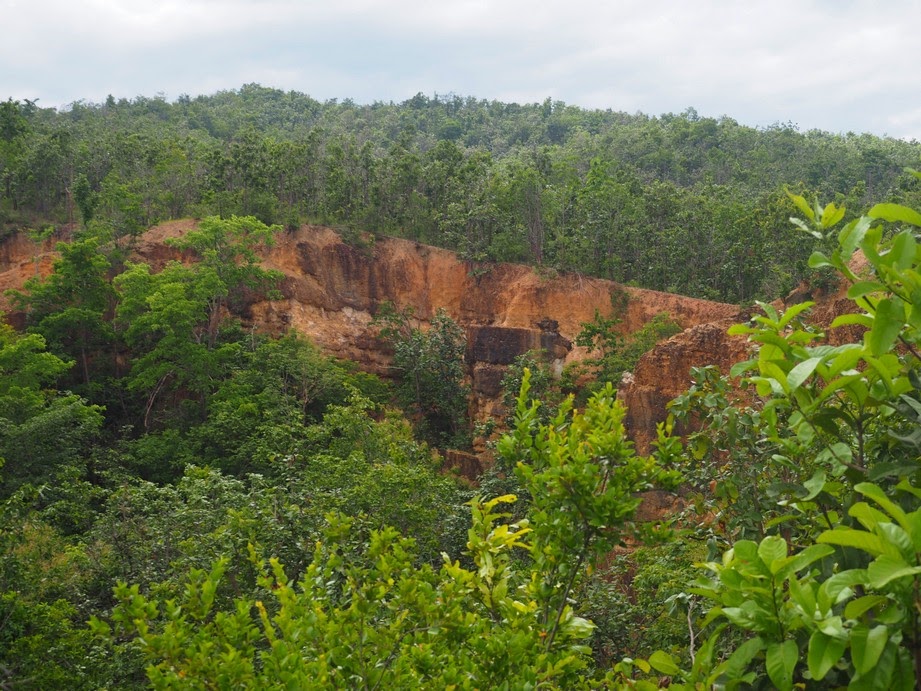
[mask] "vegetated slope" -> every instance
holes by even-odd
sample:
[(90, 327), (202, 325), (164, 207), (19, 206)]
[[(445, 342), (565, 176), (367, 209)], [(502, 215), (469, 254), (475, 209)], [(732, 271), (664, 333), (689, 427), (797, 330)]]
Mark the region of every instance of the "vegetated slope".
[[(688, 390), (691, 383), (689, 373), (692, 367), (717, 366), (722, 374), (728, 374), (731, 366), (749, 358), (751, 346), (746, 337), (728, 334), (729, 328), (759, 312), (756, 307), (726, 318), (695, 325), (657, 345), (640, 359), (634, 371), (625, 378), (618, 391), (618, 398), (627, 405), (627, 425), (640, 453), (648, 453), (656, 436), (656, 424), (666, 420), (668, 403)], [(840, 326), (832, 330), (828, 328), (837, 317), (853, 311), (853, 301), (847, 297), (847, 285), (833, 284), (818, 288), (804, 282), (784, 298), (773, 301), (773, 306), (781, 310), (800, 302), (815, 301), (815, 305), (807, 314), (808, 323), (824, 332), (824, 342), (833, 345), (859, 342), (864, 329), (854, 326)], [(852, 265), (859, 273), (863, 257), (858, 255)]]
[(804, 276), (813, 241), (789, 226), (792, 211), (782, 187), (843, 202), (851, 211), (881, 201), (913, 201), (919, 185), (903, 168), (917, 165), (921, 145), (866, 135), (799, 131), (791, 122), (763, 129), (744, 127), (729, 117), (701, 118), (693, 109), (657, 117), (606, 110), (586, 110), (555, 101), (523, 105), (451, 95), (414, 97), (403, 103), (318, 102), (306, 95), (250, 85), (238, 90), (168, 102), (159, 98), (109, 99), (103, 104), (77, 103), (64, 112), (11, 101), (2, 104), (3, 144), (0, 148), (0, 225), (13, 229), (80, 220), (110, 228), (116, 235), (136, 234), (161, 221), (189, 216), (243, 214), (296, 227), (305, 220), (406, 238), (458, 251), (464, 258), (530, 263), (683, 294), (736, 303), (784, 294)]
[[(467, 262), (450, 251), (396, 238), (367, 239), (367, 244), (347, 244), (329, 227), (307, 226), (281, 234), (275, 246), (264, 252), (264, 267), (282, 271), (281, 299), (250, 301), (242, 317), (255, 328), (277, 334), (292, 329), (307, 336), (327, 354), (356, 362), (365, 371), (388, 375), (392, 354), (371, 322), (385, 301), (400, 309), (410, 308), (417, 322), (425, 323), (441, 308), (467, 331), (468, 364), (481, 418), (495, 411), (501, 377), (513, 358), (530, 350), (549, 348), (558, 368), (587, 356), (588, 351), (573, 344), (584, 323), (591, 321), (596, 313), (621, 319), (617, 328), (624, 334), (634, 333), (659, 313), (667, 313), (683, 328), (736, 317), (738, 306), (631, 287), (576, 274), (536, 271), (520, 264)], [(0, 286), (19, 289), (30, 276), (49, 270), (53, 255), (49, 242), (41, 246), (17, 235), (0, 245)], [(192, 220), (162, 223), (139, 237), (134, 252), (138, 259), (150, 264), (155, 270), (182, 254), (164, 241), (181, 236), (196, 225)]]
[[(482, 420), (502, 413), (500, 383), (512, 359), (531, 350), (546, 350), (558, 370), (591, 354), (574, 343), (579, 332), (596, 314), (621, 320), (616, 329), (625, 336), (636, 332), (657, 315), (666, 313), (684, 329), (646, 354), (619, 388), (619, 397), (628, 405), (627, 426), (640, 451), (648, 451), (670, 400), (688, 389), (690, 368), (715, 364), (723, 373), (747, 356), (746, 339), (727, 335), (729, 326), (747, 317), (737, 306), (627, 286), (578, 274), (540, 271), (519, 264), (470, 262), (450, 251), (398, 238), (365, 238), (359, 243), (346, 243), (334, 230), (321, 226), (304, 226), (279, 236), (277, 244), (265, 252), (263, 266), (282, 272), (281, 299), (249, 301), (243, 316), (248, 325), (278, 335), (290, 329), (307, 336), (327, 354), (357, 363), (364, 371), (391, 376), (392, 350), (378, 336), (379, 329), (372, 323), (383, 302), (412, 311), (416, 324), (425, 325), (440, 308), (464, 328), (468, 343), (467, 365), (474, 398), (473, 418)], [(0, 287), (19, 289), (30, 276), (49, 273), (55, 254), (50, 240), (37, 243), (20, 234), (0, 242)], [(156, 269), (182, 254), (164, 241), (181, 236), (197, 225), (192, 219), (160, 224), (138, 237), (134, 255)], [(824, 328), (851, 304), (835, 287), (826, 293), (803, 284), (791, 299), (816, 298), (818, 303), (810, 321)], [(831, 333), (837, 343), (855, 334)]]

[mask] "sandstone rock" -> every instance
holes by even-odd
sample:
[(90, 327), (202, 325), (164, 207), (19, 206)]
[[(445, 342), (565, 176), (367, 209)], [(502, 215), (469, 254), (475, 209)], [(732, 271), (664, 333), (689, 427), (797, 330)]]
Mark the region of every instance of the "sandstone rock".
[(688, 389), (691, 383), (690, 372), (692, 367), (716, 364), (725, 375), (734, 363), (746, 359), (749, 350), (745, 337), (728, 336), (728, 328), (738, 319), (726, 319), (721, 321), (695, 326), (659, 344), (640, 359), (631, 377), (624, 379), (618, 392), (618, 398), (627, 405), (626, 427), (641, 454), (649, 453), (651, 442), (656, 439), (656, 425), (666, 419), (668, 402)]
[[(468, 332), (467, 356), (473, 392), (472, 411), (477, 419), (502, 413), (499, 397), (504, 367), (517, 356), (530, 350), (544, 351), (559, 373), (565, 364), (588, 357), (586, 349), (572, 346), (584, 323), (592, 320), (596, 311), (606, 318), (614, 315), (612, 296), (627, 295), (618, 328), (625, 334), (635, 331), (659, 313), (666, 312), (685, 329), (734, 317), (738, 311), (735, 306), (624, 286), (575, 274), (548, 275), (525, 266), (499, 263), (479, 264), (463, 261), (449, 251), (395, 238), (366, 239), (360, 246), (347, 245), (329, 228), (306, 226), (280, 235), (275, 246), (264, 251), (263, 266), (282, 272), (281, 300), (269, 301), (252, 294), (241, 316), (252, 325), (276, 335), (292, 329), (304, 334), (328, 354), (353, 361), (367, 371), (388, 376), (393, 355), (379, 338), (372, 321), (385, 300), (399, 309), (411, 308), (418, 325), (426, 329), (429, 319), (442, 308)], [(644, 440), (662, 416), (663, 403), (684, 389), (690, 363), (730, 362), (738, 350), (724, 344), (717, 327), (668, 344), (637, 371), (628, 399), (635, 408), (630, 415), (631, 430)], [(0, 288), (19, 288), (30, 275), (49, 273), (54, 256), (49, 246), (41, 247), (37, 263), (35, 246), (19, 235), (0, 243)], [(172, 259), (188, 261), (192, 257), (164, 244), (196, 227), (193, 219), (163, 223), (138, 238), (135, 258), (159, 268)], [(701, 333), (711, 334), (700, 342)]]
[(484, 468), (480, 458), (477, 455), (457, 450), (449, 449), (444, 452), (444, 459), (442, 469), (447, 472), (454, 472), (472, 482), (475, 482), (483, 472)]

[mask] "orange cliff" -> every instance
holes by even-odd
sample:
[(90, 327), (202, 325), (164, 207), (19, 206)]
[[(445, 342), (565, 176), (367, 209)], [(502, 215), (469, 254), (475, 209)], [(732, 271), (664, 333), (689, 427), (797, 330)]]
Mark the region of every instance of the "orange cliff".
[[(241, 318), (259, 328), (276, 334), (291, 329), (307, 336), (327, 354), (353, 361), (367, 371), (387, 375), (391, 357), (371, 323), (381, 304), (388, 301), (400, 309), (409, 307), (422, 327), (441, 308), (467, 332), (467, 357), (474, 395), (473, 407), (479, 418), (498, 412), (499, 381), (512, 358), (529, 350), (544, 349), (559, 368), (589, 355), (584, 349), (572, 345), (584, 322), (591, 321), (596, 311), (607, 318), (613, 315), (612, 295), (624, 292), (628, 298), (618, 327), (624, 334), (634, 332), (659, 313), (666, 312), (685, 330), (642, 360), (630, 384), (622, 389), (622, 396), (632, 408), (628, 422), (641, 447), (655, 436), (655, 423), (664, 418), (664, 403), (688, 387), (690, 366), (717, 363), (727, 368), (744, 352), (744, 344), (725, 338), (725, 329), (740, 316), (737, 306), (636, 288), (576, 274), (558, 274), (514, 264), (466, 262), (450, 251), (396, 238), (374, 238), (359, 246), (348, 245), (331, 229), (307, 225), (279, 235), (274, 246), (264, 252), (264, 267), (279, 270), (284, 276), (280, 286), (282, 300), (252, 301)], [(0, 289), (17, 288), (32, 275), (48, 273), (53, 256), (49, 243), (40, 247), (17, 235), (0, 245)], [(195, 227), (192, 220), (163, 223), (137, 239), (136, 258), (157, 267), (181, 255), (163, 242)]]

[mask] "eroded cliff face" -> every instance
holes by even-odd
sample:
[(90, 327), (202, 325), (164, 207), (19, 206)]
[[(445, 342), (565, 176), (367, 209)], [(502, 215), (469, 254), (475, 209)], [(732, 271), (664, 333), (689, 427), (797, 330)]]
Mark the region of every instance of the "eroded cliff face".
[[(573, 344), (582, 324), (591, 320), (596, 311), (608, 318), (615, 312), (611, 296), (627, 293), (626, 305), (619, 314), (621, 332), (632, 333), (659, 313), (666, 312), (687, 331), (662, 345), (641, 362), (631, 384), (622, 393), (631, 408), (630, 427), (641, 441), (654, 434), (655, 422), (664, 416), (664, 402), (686, 389), (690, 365), (724, 363), (727, 368), (745, 348), (724, 335), (726, 327), (739, 317), (736, 306), (622, 286), (609, 281), (576, 275), (541, 272), (525, 266), (508, 264), (478, 264), (462, 261), (452, 252), (404, 240), (388, 238), (370, 239), (360, 246), (345, 244), (333, 230), (311, 225), (281, 235), (274, 247), (264, 251), (264, 267), (280, 270), (282, 300), (252, 300), (242, 318), (261, 329), (278, 334), (291, 328), (307, 336), (328, 354), (357, 362), (365, 370), (387, 376), (392, 358), (371, 323), (384, 301), (400, 309), (410, 307), (422, 327), (441, 308), (467, 331), (467, 360), (474, 394), (472, 405), (479, 418), (498, 413), (499, 384), (507, 366), (516, 356), (531, 350), (544, 350), (558, 369), (589, 354)], [(29, 276), (49, 273), (53, 257), (50, 243), (39, 246), (21, 237), (7, 240), (0, 248), (0, 288), (20, 287)], [(143, 234), (136, 246), (137, 258), (156, 267), (182, 256), (163, 241), (180, 236), (195, 226), (192, 220), (165, 223)]]
[[(628, 406), (626, 425), (640, 453), (648, 453), (656, 436), (656, 425), (667, 418), (666, 403), (688, 390), (691, 383), (690, 372), (692, 368), (715, 364), (723, 374), (728, 374), (732, 365), (750, 358), (752, 354), (746, 338), (742, 336), (730, 336), (727, 331), (734, 323), (747, 321), (752, 315), (740, 313), (728, 318), (693, 326), (667, 340), (660, 343), (640, 359), (632, 375), (627, 376), (618, 391), (618, 398)], [(834, 286), (827, 292), (803, 284), (785, 298), (771, 304), (779, 311), (800, 302), (815, 301), (815, 306), (804, 315), (809, 323), (824, 331), (823, 342), (833, 345), (860, 341), (864, 329), (854, 326), (846, 326), (833, 329), (828, 328), (837, 316), (854, 311), (855, 305), (846, 295), (847, 285)], [(858, 257), (851, 269), (860, 275), (862, 258)]]
[(732, 365), (749, 357), (747, 339), (728, 335), (727, 331), (738, 319), (730, 318), (694, 326), (659, 344), (640, 359), (632, 375), (626, 376), (618, 391), (618, 397), (627, 407), (626, 426), (640, 454), (650, 453), (650, 443), (656, 439), (656, 425), (667, 418), (667, 403), (687, 390), (691, 384), (690, 372), (693, 367), (715, 365), (726, 375)]

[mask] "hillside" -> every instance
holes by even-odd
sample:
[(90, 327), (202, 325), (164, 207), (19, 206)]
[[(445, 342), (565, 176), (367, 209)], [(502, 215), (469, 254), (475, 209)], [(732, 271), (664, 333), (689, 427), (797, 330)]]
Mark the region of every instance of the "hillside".
[(784, 188), (844, 204), (850, 214), (884, 200), (911, 204), (918, 196), (917, 180), (904, 172), (921, 158), (921, 144), (865, 135), (801, 132), (789, 124), (760, 129), (742, 126), (730, 118), (701, 118), (693, 110), (660, 116), (582, 109), (551, 100), (538, 104), (519, 104), (453, 96), (430, 98), (420, 95), (403, 103), (319, 102), (309, 96), (250, 84), (234, 91), (167, 102), (161, 98), (112, 99), (103, 104), (77, 103), (63, 112), (10, 101), (0, 107), (0, 227), (8, 232), (25, 228), (37, 230), (82, 221), (119, 236), (138, 234), (157, 223), (188, 216), (255, 215), (265, 222), (297, 227), (306, 222), (334, 226), (347, 235), (366, 231), (455, 250), (466, 259), (517, 262), (580, 273), (646, 288), (735, 303), (784, 295), (810, 273), (806, 261), (816, 242), (788, 224), (793, 209)]
[[(740, 313), (736, 306), (631, 287), (579, 275), (537, 271), (519, 264), (465, 262), (453, 252), (397, 238), (377, 238), (357, 246), (344, 243), (334, 231), (320, 226), (306, 226), (282, 234), (275, 245), (260, 256), (263, 268), (281, 271), (281, 299), (249, 301), (243, 314), (246, 323), (265, 333), (280, 335), (290, 329), (307, 337), (329, 355), (357, 363), (364, 371), (391, 377), (392, 350), (378, 337), (379, 327), (371, 323), (383, 303), (390, 303), (399, 309), (410, 308), (417, 323), (424, 325), (441, 308), (466, 331), (468, 372), (475, 397), (474, 418), (484, 419), (501, 412), (499, 383), (512, 359), (529, 351), (550, 350), (557, 371), (589, 354), (586, 348), (573, 345), (582, 327), (598, 313), (605, 317), (615, 316), (614, 296), (626, 295), (625, 305), (617, 309), (618, 331), (625, 336), (637, 331), (657, 315), (666, 313), (684, 329), (716, 321), (730, 323)], [(47, 275), (56, 256), (49, 241), (40, 246), (19, 234), (0, 244), (0, 288), (21, 289), (26, 280), (37, 274)], [(183, 254), (163, 241), (182, 237), (197, 225), (190, 220), (164, 223), (138, 237), (132, 259), (145, 262), (157, 270), (170, 260), (181, 259)], [(686, 382), (688, 368), (675, 365), (658, 372), (656, 386), (663, 386), (662, 402), (668, 400), (674, 386), (667, 387), (666, 381)], [(651, 434), (665, 407), (661, 407), (646, 418), (632, 422), (641, 435)], [(715, 351), (698, 355), (729, 366), (728, 354)]]
[(0, 424), (0, 687), (34, 688), (659, 688), (762, 687), (915, 688), (921, 676), (921, 375), (921, 278), (919, 145), (859, 135), (748, 128), (688, 112), (658, 117), (582, 110), (552, 101), (529, 105), (419, 96), (402, 104), (318, 103), (304, 95), (250, 86), (208, 97), (77, 103), (62, 112), (7, 100), (0, 109)]

